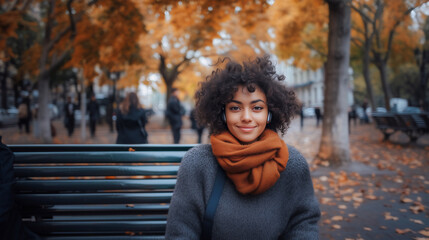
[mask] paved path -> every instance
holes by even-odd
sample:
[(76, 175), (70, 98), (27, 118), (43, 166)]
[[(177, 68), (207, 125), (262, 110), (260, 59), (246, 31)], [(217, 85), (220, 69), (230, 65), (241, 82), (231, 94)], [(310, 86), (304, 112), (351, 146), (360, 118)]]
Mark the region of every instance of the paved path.
[[(410, 144), (406, 135), (398, 133), (391, 136), (392, 142), (381, 142), (382, 134), (372, 125), (352, 125), (350, 140), (353, 163), (340, 168), (322, 167), (313, 164), (313, 159), (318, 150), (322, 127), (316, 128), (314, 119), (306, 119), (304, 128), (300, 129), (298, 117), (292, 123), (290, 128), (284, 138), (287, 143), (296, 147), (306, 158), (310, 163), (316, 195), (321, 204), (322, 218), (320, 224), (320, 239), (357, 239), (400, 239), (429, 239), (429, 135), (422, 136), (417, 143)], [(79, 127), (77, 127), (73, 136), (68, 137), (61, 121), (55, 121), (54, 125), (57, 130), (57, 137), (53, 138), (54, 143), (71, 143), (108, 144), (115, 143), (116, 133), (110, 131), (107, 125), (98, 126), (96, 137), (81, 140)], [(156, 144), (169, 144), (173, 142), (171, 132), (164, 124), (162, 117), (156, 116), (151, 118), (148, 126), (149, 142)], [(16, 127), (10, 128), (0, 128), (0, 134), (6, 144), (20, 144), (41, 143), (33, 134), (20, 134)], [(196, 143), (197, 139), (196, 133), (190, 127), (189, 121), (185, 119), (181, 143)], [(208, 132), (204, 131), (203, 143), (208, 143)]]

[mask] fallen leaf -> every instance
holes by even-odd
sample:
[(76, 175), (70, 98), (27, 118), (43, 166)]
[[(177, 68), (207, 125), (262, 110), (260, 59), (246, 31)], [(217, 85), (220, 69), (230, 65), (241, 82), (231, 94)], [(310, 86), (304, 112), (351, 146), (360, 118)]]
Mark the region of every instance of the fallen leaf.
[(419, 233), (425, 236), (429, 237), (429, 230), (423, 230), (419, 231)]
[(394, 230), (397, 231), (395, 232), (399, 234), (403, 234), (413, 231), (411, 229), (407, 228), (405, 229), (398, 229)]
[(402, 203), (411, 203), (414, 201), (412, 199), (408, 198), (404, 198), (399, 201)]
[(364, 230), (368, 231), (372, 231), (372, 229), (368, 227), (364, 227)]
[(135, 149), (134, 149), (130, 147), (128, 150), (130, 152), (135, 152)]
[(398, 217), (391, 216), (390, 212), (385, 212), (385, 214), (384, 215), (386, 220), (392, 220), (397, 221), (398, 219)]
[(343, 217), (341, 216), (334, 216), (330, 219), (332, 219), (332, 221), (342, 221), (343, 219)]
[(326, 176), (322, 176), (318, 178), (321, 179), (319, 180), (323, 182), (328, 181), (328, 177)]
[(335, 224), (331, 226), (333, 227), (331, 228), (336, 229), (341, 229), (341, 226), (337, 224)]
[(345, 205), (339, 205), (338, 208), (341, 209), (347, 209), (347, 206)]
[(416, 219), (410, 219), (410, 221), (418, 224), (422, 224), (423, 226), (423, 221)]
[(368, 195), (364, 197), (367, 199), (374, 200), (378, 199), (377, 198), (377, 197), (373, 195)]

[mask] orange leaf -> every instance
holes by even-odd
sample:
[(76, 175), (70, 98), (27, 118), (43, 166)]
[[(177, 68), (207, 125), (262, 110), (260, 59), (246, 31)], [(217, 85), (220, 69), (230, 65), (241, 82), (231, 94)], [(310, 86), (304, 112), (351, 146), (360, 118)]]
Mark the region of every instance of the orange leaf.
[(395, 232), (399, 234), (403, 234), (413, 231), (411, 229), (407, 228), (405, 229), (398, 229), (394, 230), (397, 231)]

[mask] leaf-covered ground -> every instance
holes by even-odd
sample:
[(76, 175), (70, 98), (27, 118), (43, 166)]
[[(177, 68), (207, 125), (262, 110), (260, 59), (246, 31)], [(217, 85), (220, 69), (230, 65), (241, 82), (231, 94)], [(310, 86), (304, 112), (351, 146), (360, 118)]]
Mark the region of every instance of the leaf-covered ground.
[[(372, 124), (351, 126), (350, 142), (351, 146), (352, 163), (343, 167), (335, 168), (311, 164), (313, 180), (316, 194), (321, 204), (322, 218), (319, 223), (321, 239), (429, 239), (429, 135), (424, 135), (415, 143), (410, 143), (406, 134), (396, 133), (390, 137), (391, 141), (383, 142), (381, 133)], [(290, 137), (294, 137), (295, 146), (311, 161), (317, 152), (322, 128), (315, 128), (313, 120), (308, 120), (301, 131), (295, 123), (290, 130)]]
[[(315, 119), (305, 119), (304, 128), (299, 127), (299, 117), (293, 121), (289, 130), (284, 139), (287, 143), (296, 147), (306, 158), (310, 163), (316, 195), (320, 202), (322, 217), (319, 223), (321, 239), (367, 240), (378, 239), (429, 239), (429, 135), (424, 135), (415, 143), (409, 143), (408, 137), (400, 132), (391, 136), (390, 141), (382, 142), (382, 135), (372, 124), (364, 125), (351, 125), (350, 142), (351, 155), (353, 160), (352, 164), (339, 168), (315, 165), (312, 158), (317, 154), (321, 132), (321, 127), (316, 127)], [(106, 144), (114, 143), (116, 139), (116, 133), (110, 131), (107, 125), (99, 125), (95, 138), (88, 138), (88, 130), (86, 140), (82, 141), (80, 136), (81, 130), (78, 126), (73, 136), (68, 137), (61, 121), (54, 121), (57, 135), (54, 139), (54, 143), (99, 143)], [(163, 144), (172, 143), (172, 138), (170, 130), (165, 128), (161, 117), (153, 116), (148, 126), (149, 142)], [(40, 143), (33, 133), (27, 134), (19, 133), (17, 127), (0, 128), (0, 134), (6, 144)], [(185, 121), (181, 143), (196, 143), (197, 138), (195, 132), (189, 128), (189, 122)], [(208, 143), (207, 132), (205, 132), (203, 143)]]

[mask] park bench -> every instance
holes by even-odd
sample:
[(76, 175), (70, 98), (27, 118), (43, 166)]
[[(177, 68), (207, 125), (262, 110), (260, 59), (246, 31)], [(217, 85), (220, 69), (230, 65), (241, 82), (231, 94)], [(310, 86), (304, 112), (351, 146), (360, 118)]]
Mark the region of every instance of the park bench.
[(411, 142), (414, 142), (421, 136), (429, 133), (429, 117), (428, 113), (372, 113), (372, 117), (376, 125), (376, 128), (383, 132), (384, 138), (383, 140), (388, 140), (391, 135), (396, 132), (400, 131), (404, 133), (409, 137)]
[(15, 188), (16, 196), (15, 200), (20, 207), (21, 216), (26, 225), (33, 231), (45, 239), (54, 240), (93, 239), (164, 239), (169, 204), (176, 181), (176, 177), (180, 162), (186, 151), (194, 145), (10, 145), (15, 156), (14, 169), (17, 180)]

